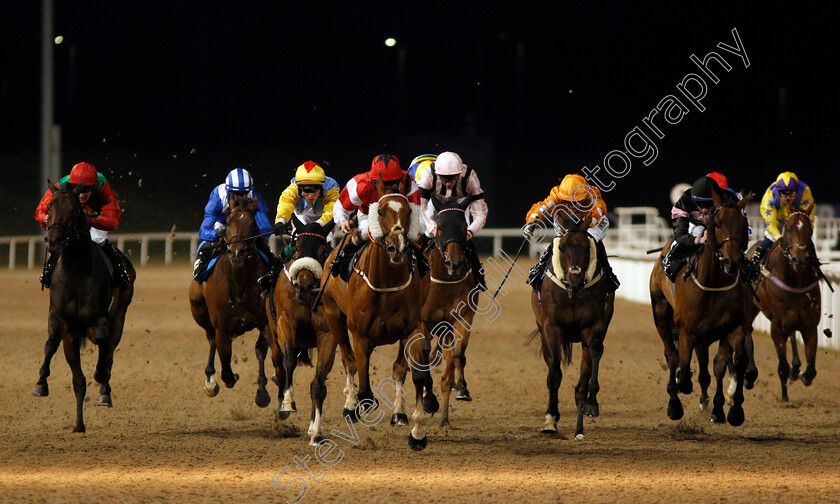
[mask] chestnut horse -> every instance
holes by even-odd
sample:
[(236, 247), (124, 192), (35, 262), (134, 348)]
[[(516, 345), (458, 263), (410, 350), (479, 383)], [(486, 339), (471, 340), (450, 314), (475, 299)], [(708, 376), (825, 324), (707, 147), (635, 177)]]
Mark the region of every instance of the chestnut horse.
[(130, 279), (128, 287), (118, 288), (112, 284), (106, 263), (107, 259), (90, 238), (90, 230), (78, 197), (79, 186), (72, 190), (65, 184), (57, 190), (52, 187), (53, 197), (48, 207), (47, 248), (53, 253), (60, 253), (60, 259), (50, 287), (50, 303), (48, 325), (48, 338), (44, 348), (45, 357), (33, 395), (43, 397), (49, 394), (47, 379), (50, 374), (50, 362), (62, 341), (66, 359), (72, 370), (73, 387), (76, 398), (76, 422), (73, 432), (85, 432), (83, 409), (87, 382), (81, 368), (80, 348), (86, 338), (98, 345), (99, 353), (94, 379), (101, 384), (98, 405), (112, 407), (110, 381), (114, 352), (121, 339), (127, 310), (132, 300), (136, 273), (130, 261), (120, 252)]
[[(816, 260), (812, 238), (813, 230), (809, 216), (802, 212), (794, 212), (786, 219), (781, 238), (770, 248), (756, 287), (759, 301), (750, 305), (750, 322), (762, 311), (771, 323), (771, 334), (779, 360), (778, 375), (781, 382), (782, 401), (788, 402), (787, 381), (800, 379), (804, 385), (809, 386), (816, 375), (815, 363), (818, 339), (818, 326), (821, 314), (821, 296), (818, 276), (813, 264)], [(804, 341), (807, 366), (804, 373), (799, 373), (800, 362), (796, 346), (795, 331), (801, 332)], [(787, 363), (786, 348), (788, 338), (791, 344), (793, 356), (793, 368)]]
[(292, 218), (295, 226), (294, 242), (295, 253), (288, 261), (275, 286), (273, 298), (267, 299), (266, 304), (270, 329), (269, 339), (278, 387), (278, 403), (276, 414), (278, 418), (285, 419), (296, 410), (293, 387), (293, 376), (298, 363), (312, 365), (309, 353), (312, 348), (318, 348), (318, 362), (315, 377), (310, 387), (312, 409), (309, 432), (311, 437), (310, 444), (316, 445), (323, 440), (322, 410), (326, 380), (335, 359), (336, 344), (330, 333), (322, 310), (311, 311), (324, 272), (323, 266), (328, 254), (327, 237), (336, 223), (332, 222), (324, 226), (317, 222), (305, 225), (293, 214)]
[[(425, 295), (419, 273), (410, 256), (409, 248), (420, 234), (419, 207), (406, 198), (412, 184), (410, 176), (403, 177), (398, 193), (386, 193), (381, 178), (375, 184), (381, 199), (369, 206), (371, 243), (363, 250), (348, 282), (326, 276), (322, 281), (324, 306), (330, 331), (348, 361), (348, 355), (353, 355), (359, 375), (358, 397), (352, 384), (354, 374), (348, 374), (347, 401), (345, 405), (345, 415), (351, 414), (351, 410), (364, 415), (379, 406), (371, 388), (369, 374), (369, 359), (375, 347), (400, 342), (399, 353), (393, 368), (393, 379), (400, 380), (406, 373), (403, 356), (403, 349), (411, 361), (412, 380), (415, 386), (415, 409), (412, 417), (415, 424), (408, 436), (410, 448), (421, 451), (428, 444), (425, 432), (426, 413), (435, 413), (439, 406), (432, 389), (433, 384), (429, 363), (430, 343), (421, 316), (421, 309)], [(402, 390), (398, 390), (394, 407), (394, 414), (403, 413)], [(327, 261), (332, 261), (339, 250), (335, 250)], [(348, 329), (354, 340), (351, 348)], [(348, 364), (348, 373), (352, 373), (352, 364)]]
[[(481, 291), (475, 289), (476, 285), (469, 261), (465, 254), (468, 239), (465, 212), (471, 201), (469, 197), (458, 200), (449, 199), (443, 200), (433, 194), (431, 201), (437, 213), (437, 230), (429, 256), (431, 268), (430, 273), (423, 281), (429, 283), (429, 291), (422, 309), (422, 317), (425, 325), (438, 335), (438, 343), (432, 354), (433, 365), (442, 358), (445, 364), (441, 379), (442, 409), (441, 427), (449, 424), (449, 406), (451, 391), (456, 390), (456, 400), (472, 401), (464, 376), (465, 354), (475, 313), (475, 303), (468, 302), (468, 296), (477, 296)], [(407, 418), (394, 417), (391, 424), (407, 423)]]
[[(739, 275), (748, 240), (748, 226), (743, 210), (754, 194), (749, 194), (737, 203), (725, 202), (714, 192), (713, 197), (714, 209), (709, 222), (707, 240), (696, 258), (696, 268), (687, 276), (681, 273), (673, 284), (664, 274), (660, 261), (656, 261), (650, 279), (650, 293), (654, 322), (664, 346), (669, 375), (667, 390), (670, 397), (667, 413), (672, 420), (679, 420), (685, 414), (677, 392), (689, 395), (692, 391), (690, 364), (692, 352), (696, 351), (700, 370), (699, 381), (702, 389), (701, 406), (708, 401), (707, 391), (711, 378), (708, 373), (708, 346), (715, 341), (720, 341), (714, 365), (717, 386), (710, 420), (717, 423), (728, 422), (735, 427), (744, 422), (743, 390), (748, 361), (747, 336), (751, 328), (751, 319), (747, 314), (751, 300), (747, 280)], [(725, 402), (722, 382), (731, 358), (736, 376), (736, 388), (728, 415), (724, 415), (723, 406)], [(673, 332), (679, 330), (679, 349), (675, 346)], [(661, 256), (668, 252), (670, 243), (664, 247)]]
[(224, 252), (218, 257), (216, 265), (205, 283), (201, 284), (193, 280), (190, 286), (189, 297), (191, 312), (196, 323), (204, 329), (210, 347), (207, 365), (205, 370), (206, 380), (203, 391), (212, 398), (219, 392), (219, 386), (215, 379), (215, 354), (218, 349), (222, 370), (221, 377), (226, 387), (232, 388), (240, 377), (230, 368), (232, 339), (255, 328), (261, 332), (254, 346), (259, 367), (258, 384), (255, 401), (259, 407), (267, 407), (271, 400), (266, 388), (267, 379), (263, 368), (268, 346), (268, 323), (264, 302), (261, 298), (257, 279), (267, 272), (267, 267), (258, 254), (254, 238), (259, 232), (254, 216), (258, 205), (257, 199), (231, 197), (230, 209), (226, 216), (226, 234), (223, 240)]
[(583, 416), (594, 417), (600, 416), (597, 396), (599, 389), (599, 365), (604, 349), (603, 342), (614, 311), (614, 293), (603, 278), (603, 271), (597, 261), (596, 245), (586, 232), (590, 218), (564, 219), (566, 233), (553, 242), (555, 256), (546, 272), (546, 276), (539, 290), (532, 291), (531, 304), (538, 328), (531, 336), (540, 335), (541, 351), (548, 368), (547, 385), (549, 394), (545, 420), (540, 432), (548, 434), (558, 433), (556, 422), (559, 421), (558, 392), (562, 378), (562, 367), (572, 361), (572, 343), (581, 343), (582, 352), (579, 381), (575, 387), (575, 399), (577, 410), (575, 439), (584, 439)]

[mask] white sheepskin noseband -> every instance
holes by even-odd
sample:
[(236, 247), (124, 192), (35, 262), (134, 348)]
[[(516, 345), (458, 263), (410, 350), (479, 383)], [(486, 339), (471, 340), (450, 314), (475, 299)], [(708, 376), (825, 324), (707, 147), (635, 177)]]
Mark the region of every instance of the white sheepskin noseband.
[(299, 272), (304, 269), (309, 270), (317, 280), (320, 280), (322, 275), (323, 269), (319, 262), (315, 259), (310, 257), (303, 257), (295, 260), (290, 266), (289, 271), (291, 278), (296, 278)]
[[(368, 225), (371, 237), (375, 240), (382, 238), (384, 234), (379, 219), (378, 211), (381, 200), (386, 197), (398, 196), (404, 199), (408, 202), (410, 209), (409, 219), (410, 219), (407, 237), (411, 242), (416, 242), (419, 238), (421, 232), (420, 217), (420, 209), (418, 205), (409, 201), (404, 195), (398, 194), (387, 194), (378, 201), (369, 205), (368, 217), (369, 215)], [(399, 203), (393, 201), (388, 203), (391, 208), (398, 212)]]

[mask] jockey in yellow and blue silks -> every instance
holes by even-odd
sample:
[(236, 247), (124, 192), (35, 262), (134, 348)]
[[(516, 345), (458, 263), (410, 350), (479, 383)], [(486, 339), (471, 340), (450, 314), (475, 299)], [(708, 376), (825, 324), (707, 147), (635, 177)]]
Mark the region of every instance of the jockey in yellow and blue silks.
[(432, 154), (424, 154), (414, 158), (411, 163), (409, 168), (407, 171), (415, 182), (419, 182), (421, 174), (436, 161), (438, 155)]
[[(242, 168), (236, 168), (227, 175), (225, 183), (219, 185), (211, 191), (208, 202), (205, 208), (205, 215), (199, 231), (199, 237), (202, 241), (199, 245), (194, 266), (194, 278), (198, 281), (217, 248), (220, 239), (226, 234), (226, 212), (230, 210), (230, 195), (247, 195), (252, 200), (257, 199), (258, 203), (255, 219), (260, 234), (268, 234), (273, 230), (268, 214), (267, 206), (264, 199), (255, 188), (252, 177), (248, 171)], [(257, 250), (264, 255), (269, 263), (274, 259), (266, 238), (257, 238), (256, 242)]]
[(798, 178), (793, 172), (782, 172), (776, 180), (766, 191), (762, 199), (760, 208), (761, 214), (766, 224), (765, 235), (756, 247), (753, 257), (753, 273), (756, 277), (760, 270), (760, 266), (770, 248), (782, 235), (781, 229), (788, 216), (795, 212), (801, 212), (807, 214), (813, 227), (815, 210), (815, 202), (809, 186)]

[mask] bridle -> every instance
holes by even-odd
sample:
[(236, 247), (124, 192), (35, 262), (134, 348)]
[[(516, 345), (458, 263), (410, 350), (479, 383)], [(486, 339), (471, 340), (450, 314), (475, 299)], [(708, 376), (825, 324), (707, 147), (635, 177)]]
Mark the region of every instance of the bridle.
[[(711, 245), (708, 240), (705, 242), (705, 246), (711, 248), (715, 256), (719, 261), (723, 259), (722, 248), (728, 241), (733, 241), (737, 244), (738, 248), (741, 252), (741, 256), (744, 257), (743, 247), (740, 240), (734, 236), (729, 236), (719, 242), (715, 239), (715, 246)], [(714, 219), (720, 208), (716, 208), (712, 213), (709, 221), (713, 230), (716, 226)]]
[[(48, 231), (52, 229), (62, 228), (68, 231), (65, 236), (59, 239), (51, 241), (51, 243), (59, 247), (64, 247), (77, 240), (81, 238), (81, 234), (76, 228), (60, 223), (54, 223), (47, 226)], [(49, 241), (46, 237), (44, 241)]]
[[(442, 232), (437, 236), (435, 236), (435, 245), (442, 257), (446, 258), (445, 247), (450, 243), (455, 242), (459, 243), (464, 248), (467, 242), (463, 242), (455, 238), (448, 239), (442, 243), (439, 241), (438, 237)], [(438, 211), (438, 221), (439, 223), (439, 218), (442, 213), (450, 211), (456, 211), (465, 214), (465, 209), (454, 207), (450, 208), (445, 208)], [(440, 229), (439, 225), (438, 227), (439, 231)]]
[[(369, 227), (368, 230), (368, 236), (371, 242), (382, 248), (383, 250), (387, 250), (387, 246), (385, 242), (385, 238), (392, 234), (396, 235), (405, 233), (405, 229), (399, 222), (385, 232), (377, 239), (372, 236)], [(399, 197), (405, 200), (406, 203), (410, 203), (407, 197), (400, 193), (387, 193), (379, 198), (378, 203), (380, 203), (383, 199), (391, 197)], [(409, 207), (409, 213), (411, 210), (409, 205)]]
[[(784, 256), (789, 263), (792, 263), (791, 249), (808, 250), (809, 248), (808, 243), (802, 242), (788, 243), (786, 231), (788, 227), (786, 222), (781, 238), (778, 240), (779, 247), (782, 251)], [(788, 220), (795, 215), (803, 215), (810, 220), (810, 217), (806, 213), (799, 211), (791, 213), (788, 217)]]

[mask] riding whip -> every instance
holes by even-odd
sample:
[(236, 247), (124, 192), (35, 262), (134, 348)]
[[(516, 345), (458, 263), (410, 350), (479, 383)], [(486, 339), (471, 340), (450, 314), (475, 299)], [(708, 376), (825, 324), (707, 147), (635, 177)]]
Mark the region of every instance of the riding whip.
[(507, 279), (523, 249), (525, 244), (528, 240), (527, 236), (522, 242), (517, 253), (516, 254), (511, 263), (511, 265), (508, 271), (498, 287), (492, 299), (495, 299)]
[[(335, 269), (339, 263), (336, 259), (341, 255), (348, 239), (352, 233), (348, 233), (343, 236), (338, 248), (338, 251), (334, 257), (327, 272), (327, 277), (322, 287), (318, 290), (311, 309), (312, 313), (317, 312), (317, 308), (327, 284), (332, 276)], [(350, 216), (348, 220), (351, 220), (356, 215), (357, 211), (354, 211)]]

